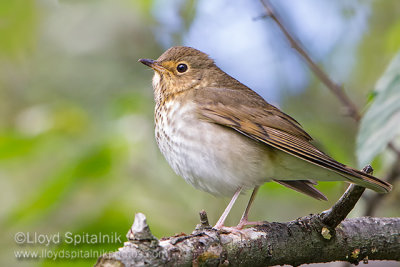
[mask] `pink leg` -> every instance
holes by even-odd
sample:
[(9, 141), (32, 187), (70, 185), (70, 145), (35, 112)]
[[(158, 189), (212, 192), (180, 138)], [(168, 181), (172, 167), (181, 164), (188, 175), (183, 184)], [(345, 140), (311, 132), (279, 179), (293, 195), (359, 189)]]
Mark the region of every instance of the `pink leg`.
[(231, 209), (239, 195), (242, 189), (240, 186), (237, 191), (236, 191), (228, 205), (221, 216), (218, 221), (214, 227), (215, 229), (219, 229), (223, 228), (225, 220), (229, 213)]
[(251, 225), (262, 225), (266, 223), (262, 221), (258, 222), (249, 222), (248, 219), (248, 214), (251, 206), (254, 200), (259, 188), (259, 186), (256, 186), (253, 191), (247, 206), (238, 225), (235, 228), (239, 230), (243, 229), (244, 226)]

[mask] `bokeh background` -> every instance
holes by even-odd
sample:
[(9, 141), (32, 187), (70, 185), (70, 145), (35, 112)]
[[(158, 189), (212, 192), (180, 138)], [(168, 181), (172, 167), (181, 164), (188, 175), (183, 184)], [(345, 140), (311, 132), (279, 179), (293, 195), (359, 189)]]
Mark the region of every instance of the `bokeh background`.
[[(322, 85), (292, 48), (271, 19), (263, 18), (264, 10), (259, 1), (161, 0), (0, 0), (0, 234), (0, 260), (3, 266), (70, 266), (70, 259), (16, 259), (15, 250), (88, 251), (115, 250), (123, 244), (119, 242), (71, 245), (62, 242), (58, 245), (17, 245), (14, 239), (17, 232), (49, 235), (59, 233), (121, 235), (123, 242), (136, 212), (144, 212), (154, 235), (159, 238), (181, 232), (190, 233), (199, 221), (198, 211), (205, 208), (212, 224), (216, 222), (229, 200), (212, 196), (194, 189), (172, 171), (158, 150), (154, 139), (153, 116), (154, 101), (151, 83), (152, 71), (136, 61), (140, 58), (155, 58), (172, 45), (189, 45), (208, 53), (222, 69), (253, 89), (270, 102), (296, 118), (326, 152), (341, 162), (358, 167), (354, 152), (357, 126), (351, 118), (346, 117), (338, 100)], [(400, 47), (400, 1), (358, 1), (282, 0), (272, 2), (281, 18), (314, 59), (337, 82), (344, 85), (350, 96), (363, 112), (376, 82)], [(338, 199), (346, 187), (344, 183), (320, 183), (319, 187), (329, 198), (328, 202), (317, 201), (273, 183), (263, 185), (250, 214), (250, 220), (286, 221), (327, 209)], [(398, 190), (385, 198), (375, 216), (400, 216)], [(390, 153), (386, 152), (372, 162), (376, 176), (383, 176), (390, 166)], [(227, 225), (236, 225), (249, 198), (247, 194), (240, 197), (227, 221)], [(94, 265), (96, 258), (79, 258), (72, 261), (77, 266)], [(363, 199), (350, 216), (361, 216), (366, 208)]]

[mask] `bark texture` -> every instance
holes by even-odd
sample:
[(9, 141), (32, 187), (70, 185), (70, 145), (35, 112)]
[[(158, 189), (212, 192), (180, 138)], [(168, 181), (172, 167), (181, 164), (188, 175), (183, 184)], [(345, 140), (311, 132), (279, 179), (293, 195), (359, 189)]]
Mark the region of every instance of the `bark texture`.
[(337, 261), (347, 261), (353, 263), (371, 260), (393, 260), (400, 261), (400, 218), (385, 218), (363, 217), (343, 220), (335, 230), (323, 223), (323, 215), (312, 215), (285, 223), (269, 223), (265, 225), (232, 232), (218, 231), (211, 228), (195, 230), (192, 234), (175, 236), (158, 240), (151, 234), (143, 214), (138, 214), (128, 236), (129, 241), (116, 252), (104, 255), (98, 259), (96, 266), (174, 266), (178, 265), (213, 266), (225, 265), (236, 266), (264, 266), (288, 264), (295, 266), (306, 263), (315, 263)]

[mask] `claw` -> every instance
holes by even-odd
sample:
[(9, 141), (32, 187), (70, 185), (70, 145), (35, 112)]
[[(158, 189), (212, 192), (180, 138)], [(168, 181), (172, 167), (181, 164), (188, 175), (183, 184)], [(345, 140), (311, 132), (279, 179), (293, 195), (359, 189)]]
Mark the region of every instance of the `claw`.
[(238, 235), (240, 235), (242, 238), (244, 234), (245, 233), (240, 230), (242, 229), (238, 229), (235, 227), (230, 227), (222, 226), (221, 228), (217, 229), (219, 231), (223, 233), (232, 233)]
[(264, 225), (268, 223), (267, 221), (250, 221), (250, 222), (246, 219), (248, 218), (242, 218), (239, 223), (235, 228), (239, 230), (240, 230), (247, 226), (257, 226)]

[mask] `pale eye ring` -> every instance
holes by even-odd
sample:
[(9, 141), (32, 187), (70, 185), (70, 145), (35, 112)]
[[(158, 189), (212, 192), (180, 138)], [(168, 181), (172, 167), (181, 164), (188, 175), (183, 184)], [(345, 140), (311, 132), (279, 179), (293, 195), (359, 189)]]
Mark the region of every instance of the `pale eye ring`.
[(176, 68), (179, 73), (183, 73), (187, 71), (188, 67), (186, 64), (182, 63), (181, 63), (179, 64), (178, 64)]

